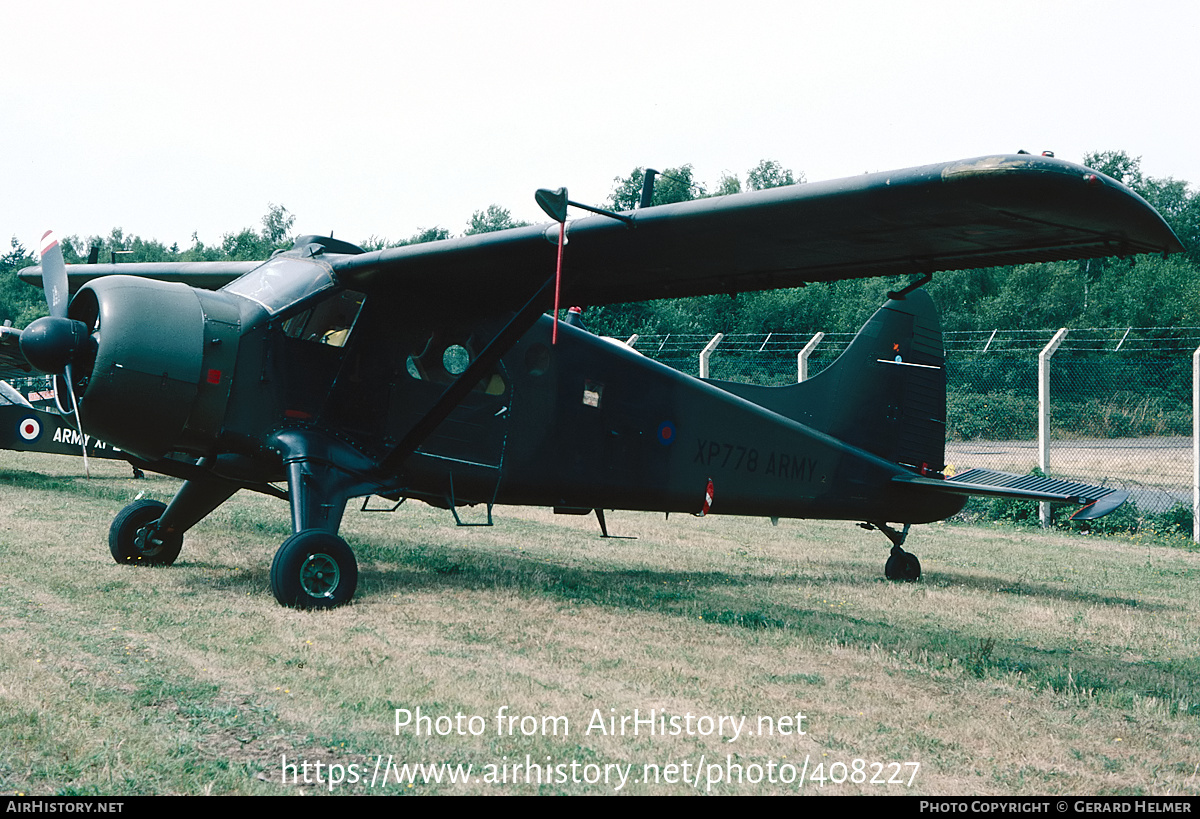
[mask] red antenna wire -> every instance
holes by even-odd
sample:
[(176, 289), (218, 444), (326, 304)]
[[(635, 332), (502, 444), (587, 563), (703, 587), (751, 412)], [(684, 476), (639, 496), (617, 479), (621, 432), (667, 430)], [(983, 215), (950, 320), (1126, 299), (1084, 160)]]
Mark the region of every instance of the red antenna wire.
[(562, 268), (563, 252), (565, 233), (565, 221), (561, 221), (560, 226), (557, 259), (555, 290), (554, 313), (554, 323), (552, 333), (552, 345), (556, 345), (560, 305), (560, 292)]

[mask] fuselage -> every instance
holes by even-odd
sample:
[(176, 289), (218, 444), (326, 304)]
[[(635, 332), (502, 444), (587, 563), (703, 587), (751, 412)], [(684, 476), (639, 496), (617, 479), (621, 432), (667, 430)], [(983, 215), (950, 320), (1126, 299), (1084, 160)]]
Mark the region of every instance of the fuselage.
[[(961, 508), (961, 499), (904, 487), (890, 480), (906, 468), (723, 389), (643, 357), (625, 346), (560, 323), (557, 344), (551, 342), (553, 319), (544, 315), (500, 359), (498, 364), (428, 437), (393, 469), (369, 476), (355, 492), (414, 497), (441, 505), (487, 503), (678, 512), (921, 522), (942, 519)], [(329, 463), (351, 472), (364, 463), (379, 465), (486, 342), (495, 327), (456, 326), (452, 316), (434, 311), (423, 321), (397, 322), (389, 301), (341, 289), (318, 260), (293, 259), (249, 283), (214, 292), (173, 284), (113, 277), (90, 284), (72, 304), (72, 314), (96, 328), (97, 358), (80, 406), (85, 429), (151, 462), (169, 455), (199, 460), (231, 480), (262, 484), (287, 477), (274, 443), (281, 431), (304, 430), (320, 436)], [(265, 293), (287, 276), (291, 291), (273, 302)]]

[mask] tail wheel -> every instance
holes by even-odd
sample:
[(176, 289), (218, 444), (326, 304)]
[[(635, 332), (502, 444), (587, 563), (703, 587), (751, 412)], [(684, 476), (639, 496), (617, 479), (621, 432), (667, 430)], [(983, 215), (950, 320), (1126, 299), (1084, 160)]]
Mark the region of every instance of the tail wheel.
[(885, 566), (885, 575), (889, 580), (909, 582), (916, 582), (922, 574), (920, 564), (916, 556), (902, 549), (898, 546), (894, 546)]
[(156, 525), (166, 508), (165, 504), (157, 500), (141, 499), (129, 504), (115, 517), (110, 527), (109, 538), (109, 549), (115, 561), (124, 564), (155, 565), (170, 565), (177, 559), (182, 547), (182, 534), (161, 535)]
[(299, 608), (330, 608), (342, 605), (352, 598), (356, 589), (358, 576), (357, 563), (353, 552), (343, 539), (324, 530), (310, 529), (297, 533), (284, 542), (276, 553), (270, 572), (271, 589), (278, 602), (285, 606)]

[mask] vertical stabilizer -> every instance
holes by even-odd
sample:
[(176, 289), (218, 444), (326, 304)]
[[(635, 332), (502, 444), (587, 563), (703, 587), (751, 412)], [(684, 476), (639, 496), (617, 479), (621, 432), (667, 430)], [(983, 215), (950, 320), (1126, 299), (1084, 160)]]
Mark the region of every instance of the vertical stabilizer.
[(920, 288), (899, 300), (889, 300), (868, 320), (842, 355), (826, 369), (803, 383), (782, 387), (763, 387), (723, 382), (712, 382), (731, 392), (866, 451), (919, 470), (941, 472), (944, 466), (946, 411), (945, 361), (939, 317), (930, 296)]

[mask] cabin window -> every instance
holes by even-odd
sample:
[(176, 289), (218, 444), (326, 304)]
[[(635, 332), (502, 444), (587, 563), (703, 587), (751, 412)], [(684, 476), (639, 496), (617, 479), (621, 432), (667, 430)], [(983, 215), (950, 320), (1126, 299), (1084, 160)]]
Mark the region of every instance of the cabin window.
[(361, 292), (347, 290), (338, 293), (287, 319), (282, 326), (284, 334), (291, 337), (335, 347), (345, 346), (366, 298)]
[(464, 346), (456, 344), (452, 344), (445, 349), (442, 356), (443, 367), (451, 375), (458, 376), (465, 372), (470, 363), (470, 354)]
[[(447, 384), (454, 380), (465, 372), (475, 357), (468, 344), (455, 341), (435, 332), (427, 340), (420, 351), (409, 356), (406, 363), (407, 372), (416, 380)], [(482, 392), (489, 395), (500, 395), (504, 393), (507, 385), (503, 376), (498, 371), (494, 371), (485, 377), (473, 388), (477, 392)]]

